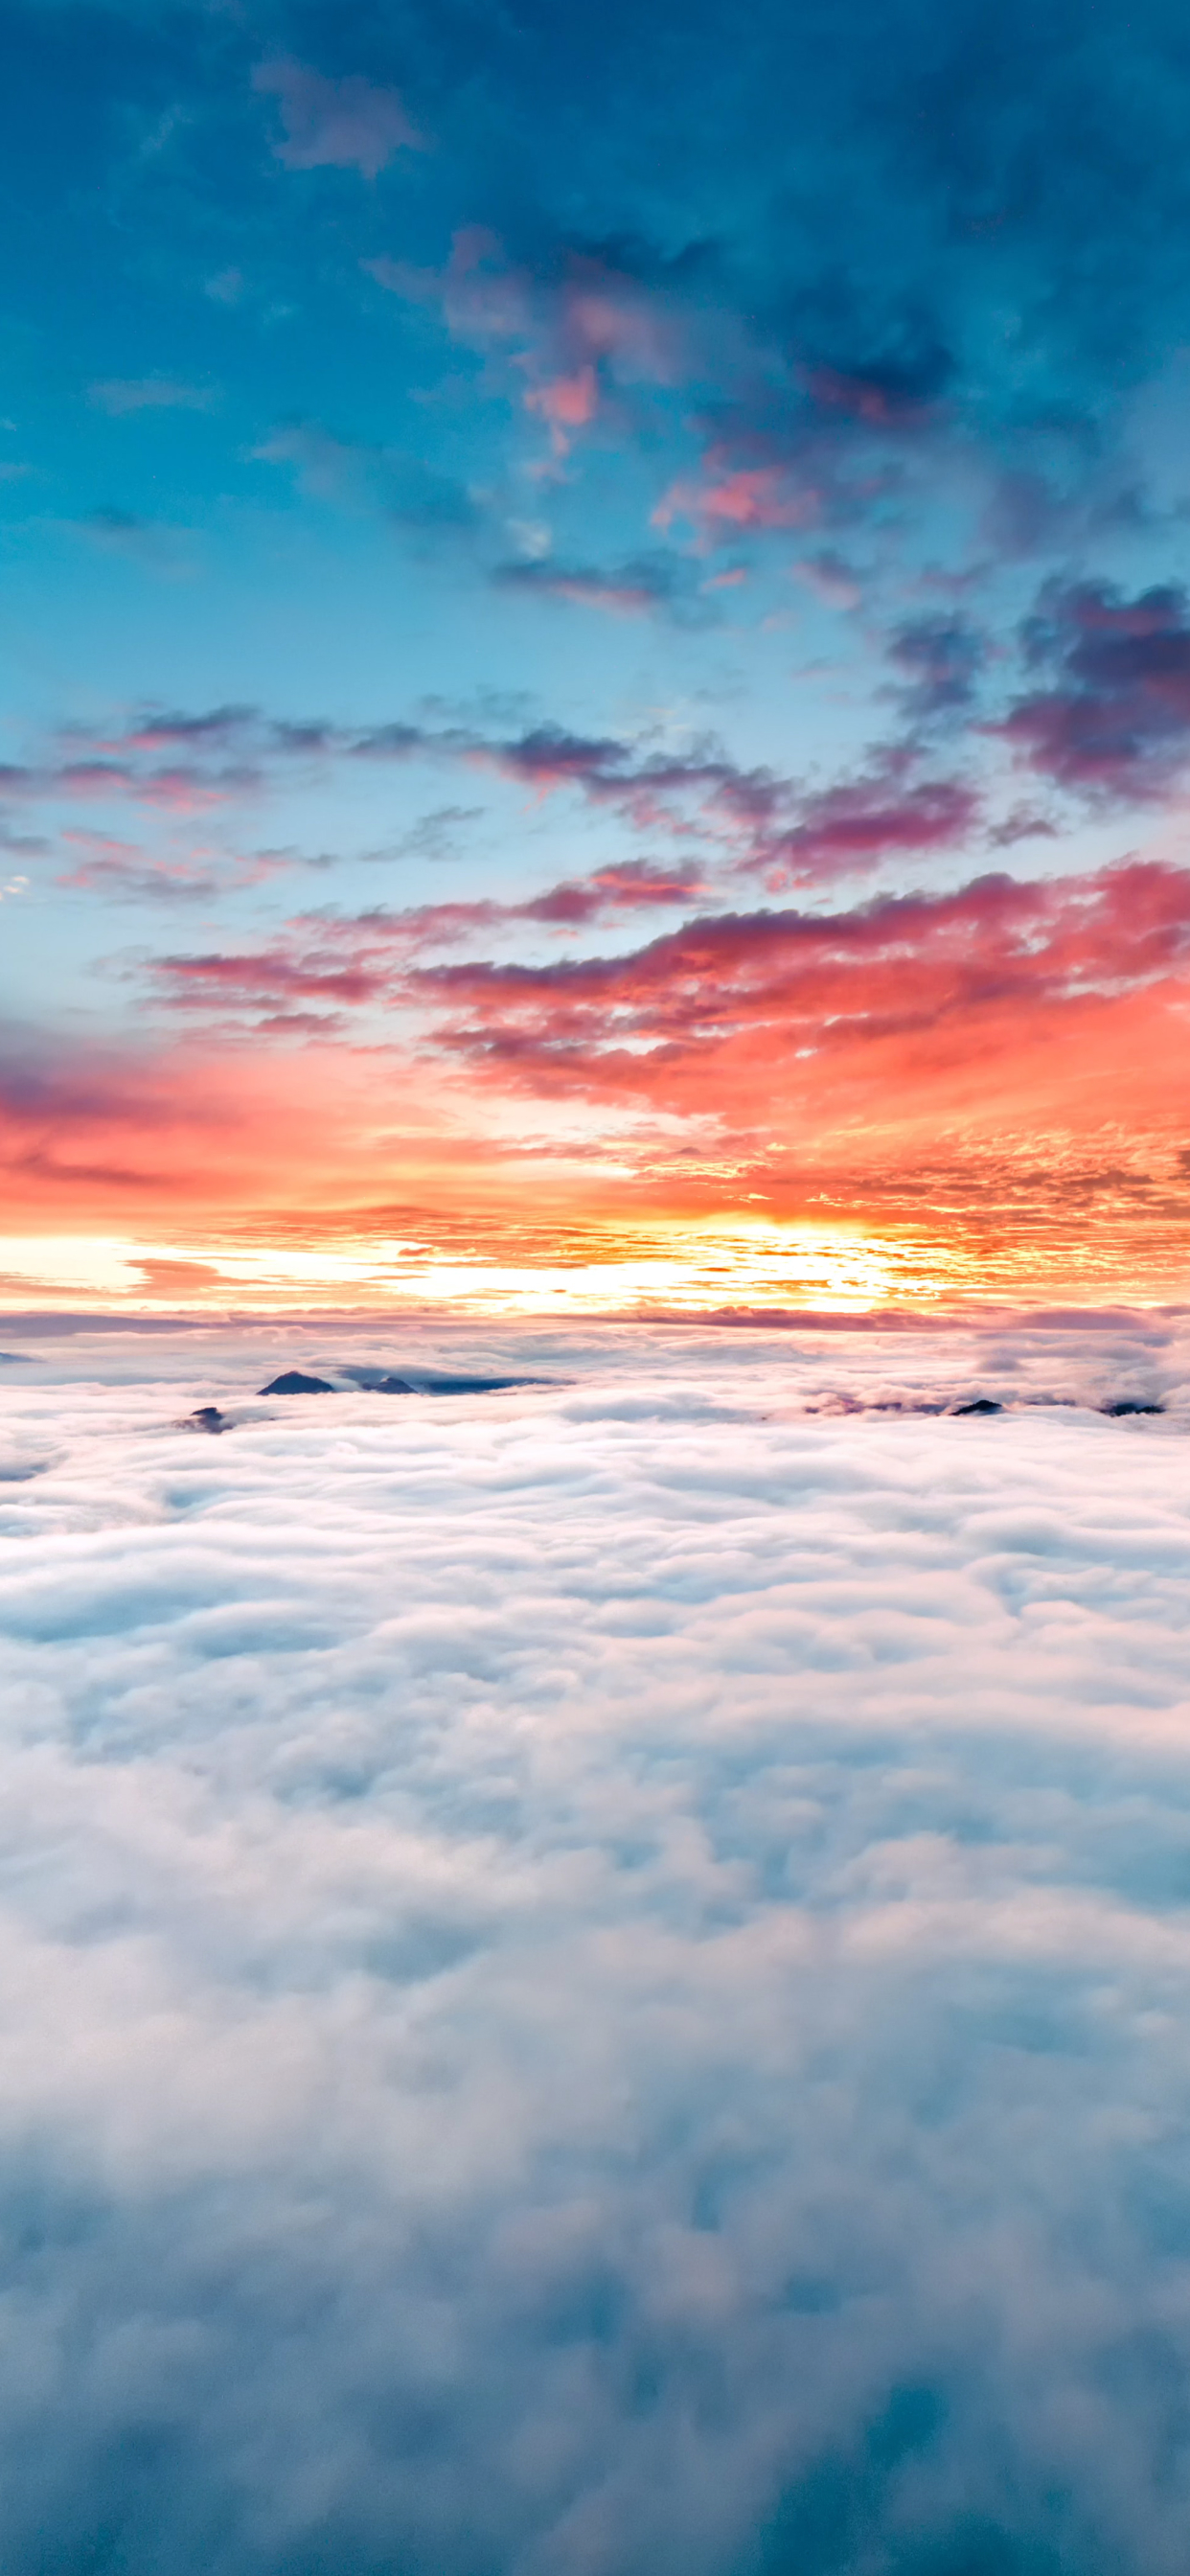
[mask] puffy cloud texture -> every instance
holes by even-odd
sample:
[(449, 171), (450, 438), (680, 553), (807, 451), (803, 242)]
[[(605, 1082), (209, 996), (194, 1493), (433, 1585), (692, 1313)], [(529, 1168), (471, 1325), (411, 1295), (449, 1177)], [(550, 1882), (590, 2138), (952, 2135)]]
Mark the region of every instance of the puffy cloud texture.
[[(1180, 2576), (1190, 2495), (1190, 2039), (1190, 1338), (1182, 1319), (1109, 1317), (973, 1332), (297, 1330), (1, 1334), (0, 1628), (3, 1633), (0, 2556), (11, 2576), (117, 2567), (129, 2576), (795, 2576)], [(538, 1375), (553, 1382), (482, 1397), (385, 1396), (352, 1384), (350, 1370)], [(262, 1400), (255, 1391), (286, 1364), (341, 1382), (333, 1396)], [(216, 1441), (175, 1426), (212, 1402), (236, 1425)], [(914, 1411), (984, 1396), (1006, 1407), (994, 1420)], [(1109, 1420), (1097, 1406), (1162, 1401), (1164, 1415)]]

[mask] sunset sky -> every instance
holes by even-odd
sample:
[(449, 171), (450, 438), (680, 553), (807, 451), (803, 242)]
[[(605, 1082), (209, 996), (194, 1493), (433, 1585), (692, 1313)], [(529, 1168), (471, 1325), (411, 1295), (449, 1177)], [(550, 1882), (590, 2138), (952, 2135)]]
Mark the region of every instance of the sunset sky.
[(0, 958), (1, 1302), (215, 1308), (435, 1300), (519, 1312), (1175, 1303), (1186, 1292), (1190, 1089), (1190, 34), (1172, 6), (896, 5), (471, 4), (6, 0), (0, 113), (5, 214)]
[(0, 0), (0, 2479), (0, 2576), (1188, 2576), (1190, 2388), (1190, 9), (1167, 0)]

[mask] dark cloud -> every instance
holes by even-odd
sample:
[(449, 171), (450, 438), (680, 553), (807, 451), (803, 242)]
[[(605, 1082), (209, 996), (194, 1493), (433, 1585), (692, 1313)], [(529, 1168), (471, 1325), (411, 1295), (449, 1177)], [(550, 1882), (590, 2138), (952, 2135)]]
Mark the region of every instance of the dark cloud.
[[(923, 773), (923, 748), (913, 738), (883, 751), (863, 772), (828, 789), (812, 789), (762, 766), (741, 766), (709, 735), (681, 751), (661, 751), (617, 735), (586, 735), (544, 722), (502, 738), (469, 724), (426, 724), (399, 720), (362, 729), (321, 720), (279, 721), (231, 703), (203, 712), (147, 711), (118, 733), (87, 738), (78, 728), (58, 738), (71, 757), (26, 770), (14, 764), (0, 774), (0, 792), (14, 802), (51, 797), (125, 799), (183, 813), (255, 796), (272, 777), (299, 763), (392, 762), (485, 771), (541, 797), (570, 792), (638, 834), (660, 833), (685, 844), (695, 837), (729, 866), (762, 871), (774, 885), (832, 879), (849, 870), (869, 871), (887, 859), (951, 848), (972, 836), (980, 815), (979, 794), (961, 781)], [(964, 684), (961, 630), (925, 628), (918, 661), (929, 660), (932, 674), (907, 693), (918, 728), (924, 708), (945, 713)]]
[(1004, 734), (1037, 769), (1060, 785), (1103, 799), (1143, 799), (1161, 793), (1190, 752), (1190, 622), (1186, 594), (1179, 585), (1156, 586), (1131, 599), (1110, 585), (1088, 581), (1076, 585), (1049, 584), (1024, 630), (1025, 659), (1044, 681), (1017, 699), (1003, 725)]
[(227, 1007), (254, 1011), (296, 1001), (327, 1005), (335, 1011), (344, 1006), (357, 1008), (382, 998), (391, 986), (391, 975), (365, 962), (362, 953), (353, 962), (336, 962), (326, 955), (267, 949), (247, 954), (220, 952), (165, 956), (154, 962), (153, 976), (177, 1007), (217, 1011)]
[(906, 762), (893, 760), (864, 777), (803, 798), (798, 821), (791, 828), (761, 834), (749, 864), (764, 873), (772, 885), (821, 883), (851, 873), (865, 873), (893, 856), (922, 862), (938, 851), (962, 849), (974, 836), (980, 809), (976, 791), (959, 780), (913, 779)]
[(908, 719), (925, 721), (964, 714), (974, 699), (977, 681), (986, 659), (986, 639), (966, 620), (957, 616), (914, 619), (902, 625), (892, 636), (889, 647), (893, 663), (905, 674), (904, 705)]
[(250, 706), (230, 704), (197, 713), (174, 711), (158, 713), (147, 712), (123, 737), (132, 748), (153, 751), (160, 747), (217, 748), (221, 750), (245, 734), (254, 722), (254, 711)]
[(687, 569), (678, 560), (661, 555), (645, 555), (605, 568), (569, 563), (550, 557), (498, 564), (491, 577), (497, 588), (529, 597), (539, 596), (629, 616), (662, 614), (685, 624), (710, 622), (707, 603), (692, 595)]
[(808, 391), (819, 410), (838, 413), (866, 425), (888, 429), (920, 423), (933, 414), (956, 372), (953, 355), (927, 338), (916, 340), (908, 332), (896, 335), (890, 348), (875, 352), (849, 352), (843, 364), (803, 360)]

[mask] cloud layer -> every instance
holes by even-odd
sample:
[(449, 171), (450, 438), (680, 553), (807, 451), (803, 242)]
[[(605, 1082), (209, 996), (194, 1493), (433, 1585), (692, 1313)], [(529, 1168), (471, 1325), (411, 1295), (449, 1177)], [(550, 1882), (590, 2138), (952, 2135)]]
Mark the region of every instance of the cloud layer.
[[(1187, 1914), (1187, 1345), (1176, 1324), (1124, 1318), (953, 1335), (278, 1333), (6, 1337), (0, 1615), (5, 1641), (0, 2223), (6, 2235), (0, 2535), (6, 2567), (148, 2571), (516, 2571), (516, 2576), (840, 2576), (843, 2569), (1175, 2576), (1185, 2533)], [(555, 1386), (484, 1397), (254, 1396), (280, 1365), (542, 1372)], [(983, 1395), (1010, 1405), (993, 1421), (811, 1411)], [(218, 1442), (170, 1427), (192, 1404), (215, 1401), (240, 1418)], [(1090, 1408), (1122, 1395), (1167, 1402), (1163, 1419), (1112, 1422)]]

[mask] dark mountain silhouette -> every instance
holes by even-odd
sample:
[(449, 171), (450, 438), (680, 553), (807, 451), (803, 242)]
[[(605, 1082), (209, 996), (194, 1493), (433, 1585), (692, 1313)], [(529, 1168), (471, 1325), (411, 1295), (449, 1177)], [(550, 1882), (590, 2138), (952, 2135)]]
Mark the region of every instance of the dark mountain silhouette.
[(326, 1380), (305, 1374), (298, 1370), (290, 1370), (283, 1373), (258, 1392), (263, 1395), (286, 1395), (338, 1391)]

